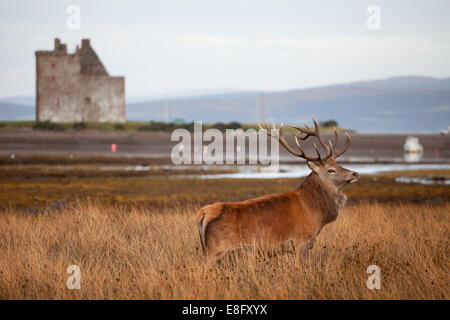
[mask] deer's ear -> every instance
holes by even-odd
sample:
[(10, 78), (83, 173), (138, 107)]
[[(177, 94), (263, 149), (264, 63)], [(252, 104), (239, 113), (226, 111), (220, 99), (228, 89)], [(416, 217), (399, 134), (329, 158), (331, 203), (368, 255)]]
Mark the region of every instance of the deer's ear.
[(307, 161), (307, 164), (310, 169), (315, 172), (318, 172), (319, 168), (318, 164), (317, 166), (313, 161)]

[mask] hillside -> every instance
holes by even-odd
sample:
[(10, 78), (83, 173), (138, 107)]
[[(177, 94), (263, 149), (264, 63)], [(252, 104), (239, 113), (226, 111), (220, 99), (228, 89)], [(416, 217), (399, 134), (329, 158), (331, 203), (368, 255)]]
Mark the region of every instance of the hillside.
[[(265, 93), (266, 119), (270, 121), (296, 123), (302, 123), (314, 117), (320, 120), (334, 119), (338, 121), (341, 126), (364, 132), (436, 132), (450, 125), (450, 79), (439, 79), (423, 77), (399, 77), (381, 80), (367, 81), (313, 88)], [(259, 92), (202, 96), (169, 100), (171, 119), (181, 118), (187, 121), (200, 119), (206, 122), (228, 121), (253, 122), (259, 120)], [(127, 106), (127, 119), (147, 119), (164, 120), (164, 100), (158, 100), (131, 104)]]

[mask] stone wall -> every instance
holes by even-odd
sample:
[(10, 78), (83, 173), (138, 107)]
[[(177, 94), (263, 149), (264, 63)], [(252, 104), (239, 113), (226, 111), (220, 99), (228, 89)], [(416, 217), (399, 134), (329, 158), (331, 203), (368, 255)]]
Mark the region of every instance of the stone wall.
[(42, 121), (49, 120), (53, 122), (125, 122), (125, 77), (110, 77), (86, 39), (83, 40), (83, 47), (72, 54), (67, 54), (65, 45), (62, 45), (56, 38), (54, 51), (36, 51), (37, 92), (36, 97), (36, 121)]

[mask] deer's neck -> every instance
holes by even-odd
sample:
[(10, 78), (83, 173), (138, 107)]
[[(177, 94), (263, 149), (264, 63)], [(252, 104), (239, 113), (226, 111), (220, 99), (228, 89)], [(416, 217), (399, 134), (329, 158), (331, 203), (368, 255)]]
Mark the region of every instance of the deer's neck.
[(321, 215), (322, 224), (324, 225), (335, 220), (345, 204), (347, 199), (345, 195), (337, 188), (333, 188), (325, 184), (315, 172), (312, 172), (302, 183), (296, 191), (301, 193), (303, 198), (313, 210), (315, 214)]

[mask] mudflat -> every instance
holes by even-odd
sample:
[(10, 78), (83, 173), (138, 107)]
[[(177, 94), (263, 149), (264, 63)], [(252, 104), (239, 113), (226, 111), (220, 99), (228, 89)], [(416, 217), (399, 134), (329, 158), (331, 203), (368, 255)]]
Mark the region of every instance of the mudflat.
[[(133, 158), (170, 158), (171, 150), (179, 141), (171, 141), (171, 132), (147, 132), (143, 131), (119, 130), (108, 131), (87, 129), (83, 130), (48, 131), (42, 130), (35, 130), (28, 128), (0, 128), (0, 155), (78, 155), (94, 157), (102, 156), (117, 158), (128, 158), (130, 162), (134, 162)], [(345, 155), (341, 158), (341, 162), (350, 161), (369, 161), (374, 160), (382, 161), (388, 159), (403, 159), (403, 145), (407, 137), (411, 135), (418, 137), (424, 149), (422, 161), (447, 162), (450, 158), (450, 135), (434, 134), (371, 134), (351, 133), (352, 146)], [(290, 156), (284, 149), (280, 148), (280, 161), (284, 162), (297, 161), (294, 157)], [(314, 152), (312, 145), (305, 142), (306, 152)], [(116, 153), (111, 153), (111, 144), (117, 144), (117, 149)], [(333, 136), (323, 134), (326, 140), (335, 138)], [(345, 142), (343, 135), (340, 139), (340, 144)], [(294, 144), (293, 140), (289, 141)]]

